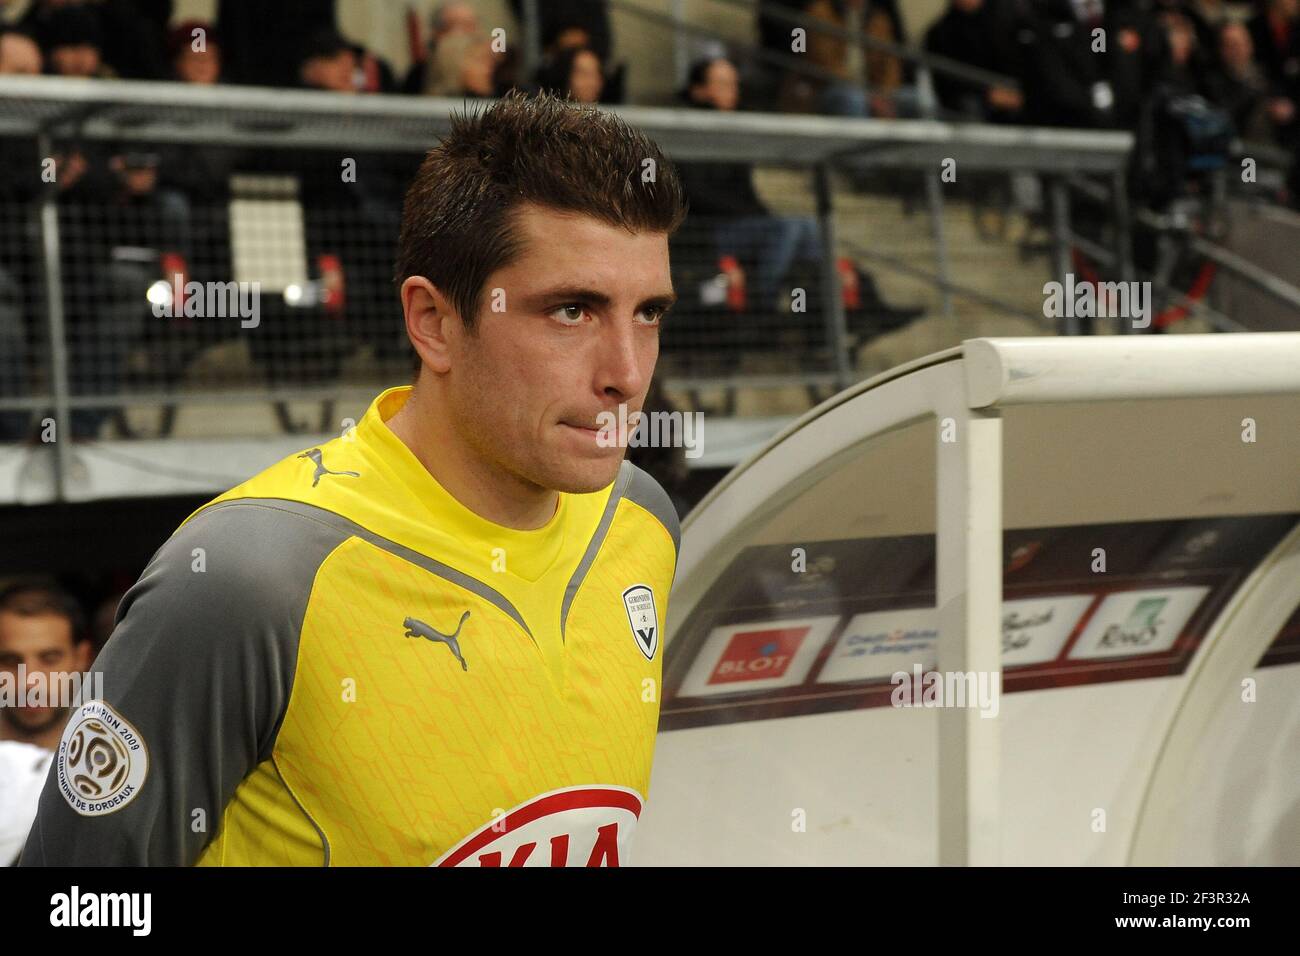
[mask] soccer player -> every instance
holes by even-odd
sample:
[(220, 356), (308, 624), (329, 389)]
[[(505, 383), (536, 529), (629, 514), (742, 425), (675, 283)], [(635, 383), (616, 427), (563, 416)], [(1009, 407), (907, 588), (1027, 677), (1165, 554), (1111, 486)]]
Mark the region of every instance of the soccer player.
[(21, 860), (22, 864), (371, 865), (613, 865), (621, 863), (646, 798), (657, 724), (663, 626), (677, 557), (678, 523), (666, 493), (598, 430), (606, 412), (639, 410), (656, 364), (660, 319), (673, 300), (667, 241), (685, 214), (682, 190), (672, 167), (652, 142), (617, 118), (550, 98), (512, 96), (457, 119), (446, 139), (428, 154), (406, 196), (397, 259), (402, 309), (420, 367), (414, 386), (389, 389), (340, 437), (287, 458), (196, 511), (160, 549), (120, 605), (116, 628), (101, 656), (104, 696), (79, 708), (64, 734)]

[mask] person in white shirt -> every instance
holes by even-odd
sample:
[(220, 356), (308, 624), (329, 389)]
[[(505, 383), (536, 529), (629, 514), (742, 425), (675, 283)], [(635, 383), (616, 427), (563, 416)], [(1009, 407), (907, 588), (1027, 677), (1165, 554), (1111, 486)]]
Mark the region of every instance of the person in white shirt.
[(65, 694), (79, 692), (94, 653), (84, 614), (75, 598), (57, 586), (37, 581), (15, 584), (0, 592), (0, 866), (12, 865), (21, 850), (34, 817), (38, 799), (75, 699), (63, 699)]
[(0, 866), (14, 865), (22, 849), (35, 815), (39, 798), (54, 754), (52, 750), (30, 744), (0, 739)]

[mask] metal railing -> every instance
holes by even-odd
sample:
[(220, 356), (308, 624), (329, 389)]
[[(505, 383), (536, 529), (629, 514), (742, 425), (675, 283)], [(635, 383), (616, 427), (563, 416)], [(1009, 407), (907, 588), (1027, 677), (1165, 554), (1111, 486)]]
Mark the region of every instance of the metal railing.
[[(0, 340), (4, 334), (4, 286), (18, 287), (18, 322), (27, 324), (21, 374), (0, 361), (0, 415), (53, 409), (56, 422), (82, 422), (92, 436), (104, 418), (128, 406), (222, 401), (230, 391), (274, 401), (287, 428), (283, 404), (299, 398), (335, 402), (409, 376), (410, 363), (388, 282), (404, 180), (465, 103), (443, 99), (121, 81), (7, 77), (0, 84), (0, 133), (6, 153), (0, 185), (25, 184), (0, 218)], [(665, 341), (665, 350), (686, 358), (679, 383), (844, 386), (859, 377), (852, 354), (856, 318), (843, 305), (836, 257), (857, 251), (859, 263), (892, 267), (868, 228), (839, 212), (838, 176), (876, 169), (923, 172), (935, 269), (930, 275), (910, 261), (891, 265), (938, 291), (947, 313), (965, 292), (952, 271), (944, 228), (946, 192), (940, 169), (949, 160), (963, 171), (1098, 176), (1120, 191), (1132, 138), (1127, 133), (958, 125), (928, 120), (869, 120), (621, 106), (614, 111), (652, 136), (678, 164), (725, 161), (803, 169), (812, 172), (809, 206), (824, 255), (805, 266), (804, 285), (815, 305), (802, 315), (775, 316), (771, 341), (708, 338), (752, 318), (721, 313), (698, 292), (716, 279), (717, 224), (694, 217), (674, 253), (675, 266), (698, 268), (685, 297), (699, 306)], [(219, 283), (261, 278), (263, 314), (254, 326), (231, 313), (217, 323), (187, 322), (170, 279), (180, 272)], [(68, 190), (40, 175), (78, 152), (104, 168), (118, 162), (112, 193)], [(799, 359), (789, 372), (752, 378), (732, 361), (740, 351), (761, 346)], [(243, 353), (243, 377), (224, 379), (192, 374), (210, 352)], [(156, 152), (157, 181), (135, 192), (124, 187), (128, 165)], [(361, 188), (338, 193), (340, 158), (352, 158), (365, 172)], [(970, 297), (984, 308), (1017, 308), (978, 293)], [(706, 353), (725, 361), (692, 365)], [(346, 276), (346, 295), (337, 295), (339, 275)]]

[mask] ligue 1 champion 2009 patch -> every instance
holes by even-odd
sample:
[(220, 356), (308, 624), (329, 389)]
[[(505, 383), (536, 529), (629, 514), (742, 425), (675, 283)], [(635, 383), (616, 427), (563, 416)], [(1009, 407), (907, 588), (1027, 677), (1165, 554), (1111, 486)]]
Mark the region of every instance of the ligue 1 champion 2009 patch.
[(648, 660), (652, 661), (659, 642), (657, 615), (652, 591), (647, 585), (640, 584), (628, 588), (622, 594), (629, 621), (637, 646)]
[(104, 701), (92, 700), (79, 708), (69, 721), (61, 740), (57, 757), (59, 790), (76, 812), (84, 816), (100, 816), (119, 810), (135, 798), (143, 784), (148, 771), (148, 753), (142, 737), (132, 725)]

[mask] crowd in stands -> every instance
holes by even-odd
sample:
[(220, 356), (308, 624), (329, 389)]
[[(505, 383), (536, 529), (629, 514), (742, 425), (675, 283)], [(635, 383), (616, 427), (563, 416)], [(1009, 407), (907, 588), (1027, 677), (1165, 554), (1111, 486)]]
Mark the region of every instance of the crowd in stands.
[[(1287, 146), (1296, 145), (1300, 88), (1300, 0), (955, 0), (917, 37), (908, 37), (896, 0), (765, 0), (756, 6), (754, 36), (730, 57), (741, 69), (754, 96), (738, 107), (883, 117), (915, 116), (924, 108), (915, 66), (890, 51), (888, 44), (921, 49), (1006, 79), (1002, 84), (934, 70), (933, 89), (943, 114), (989, 121), (1064, 126), (1132, 128), (1148, 98), (1163, 90), (1197, 93), (1230, 112), (1239, 134)], [(171, 0), (0, 0), (0, 72), (305, 87), (349, 93), (400, 93), (470, 97), (492, 97), (513, 88), (550, 90), (587, 102), (624, 102), (626, 63), (616, 61), (607, 0), (550, 0), (538, 4), (542, 65), (525, 77), (519, 43), (497, 41), (471, 1), (439, 2), (426, 24), (415, 17), (408, 25), (414, 64), (400, 77), (381, 56), (337, 32), (335, 2), (217, 0), (215, 23), (174, 22)], [(807, 42), (793, 52), (792, 31), (802, 28)], [(510, 0), (514, 14), (522, 21), (523, 0)], [(886, 45), (848, 42), (857, 34)]]
[[(765, 0), (755, 5), (753, 37), (729, 45), (691, 37), (689, 45), (700, 56), (691, 77), (718, 59), (735, 66), (745, 91), (735, 108), (892, 118), (927, 115), (1001, 123), (1132, 130), (1147, 134), (1170, 115), (1181, 121), (1190, 96), (1221, 120), (1225, 134), (1295, 152), (1300, 144), (1300, 0), (953, 0), (919, 36), (909, 37), (896, 0)], [(510, 0), (516, 22), (503, 27), (485, 22), (472, 1), (439, 2), (426, 20), (412, 14), (405, 25), (412, 52), (410, 68), (401, 76), (382, 56), (338, 32), (336, 0), (217, 1), (215, 22), (174, 22), (172, 0), (0, 0), (0, 72), (302, 87), (350, 94), (395, 93), (461, 98), (496, 97), (512, 89), (544, 90), (587, 103), (625, 103), (627, 62), (617, 60), (608, 0), (550, 0), (537, 4), (541, 63), (526, 76), (521, 41), (524, 0)], [(919, 49), (937, 58), (926, 71), (899, 54), (900, 48)], [(976, 68), (980, 74), (944, 69), (944, 63)], [(690, 79), (678, 94), (690, 99)], [(634, 56), (629, 44), (618, 55)]]
[[(931, 116), (1003, 124), (1133, 130), (1139, 136), (1132, 186), (1137, 201), (1153, 208), (1170, 201), (1186, 180), (1174, 171), (1225, 148), (1232, 136), (1273, 146), (1282, 157), (1300, 150), (1300, 0), (952, 0), (917, 36), (909, 36), (897, 0), (765, 0), (755, 6), (752, 36), (729, 43), (689, 38), (695, 58), (673, 103), (696, 110), (758, 110), (897, 119)], [(537, 3), (539, 65), (526, 72), (521, 42), (524, 2), (511, 0), (505, 41), (471, 1), (449, 0), (404, 23), (413, 55), (405, 73), (339, 30), (336, 0), (216, 0), (213, 22), (178, 20), (172, 0), (0, 0), (0, 73), (302, 88), (354, 95), (384, 93), (473, 99), (499, 96), (511, 90), (545, 91), (591, 105), (628, 102), (627, 58), (636, 56), (635, 42), (616, 43), (608, 0), (543, 0)], [(112, 259), (117, 246), (154, 246), (194, 271), (229, 277), (229, 261), (202, 261), (203, 251), (228, 248), (216, 235), (231, 171), (292, 173), (300, 185), (308, 258), (313, 264), (341, 260), (350, 287), (346, 318), (369, 337), (386, 324), (387, 244), (395, 234), (403, 187), (418, 157), (366, 154), (364, 175), (343, 188), (335, 162), (288, 150), (188, 149), (172, 144), (129, 148), (74, 138), (54, 145), (67, 294), (69, 356), (74, 384), (118, 382), (123, 351), (102, 336), (140, 327), (139, 265)], [(816, 220), (775, 214), (761, 201), (747, 165), (696, 163), (682, 168), (694, 216), (708, 221), (706, 267), (727, 276), (729, 301), (747, 272), (747, 308), (770, 315), (795, 274), (825, 257)], [(38, 287), (37, 240), (23, 216), (0, 216), (0, 398), (23, 395), (40, 341), (32, 291)], [(27, 208), (46, 184), (8, 171), (40, 166), (33, 140), (0, 139), (9, 167), (0, 179), (0, 208)], [(916, 313), (881, 302), (869, 273), (839, 262), (846, 304), (874, 311), (874, 327), (887, 328)], [(27, 413), (0, 409), (0, 441), (29, 432)], [(74, 435), (96, 433), (104, 414), (83, 408), (74, 415)], [(393, 355), (405, 348), (396, 334), (376, 347)], [(930, 54), (929, 67), (900, 54), (906, 49)], [(77, 218), (77, 203), (97, 204), (93, 214)], [(257, 360), (265, 335), (251, 345)]]

